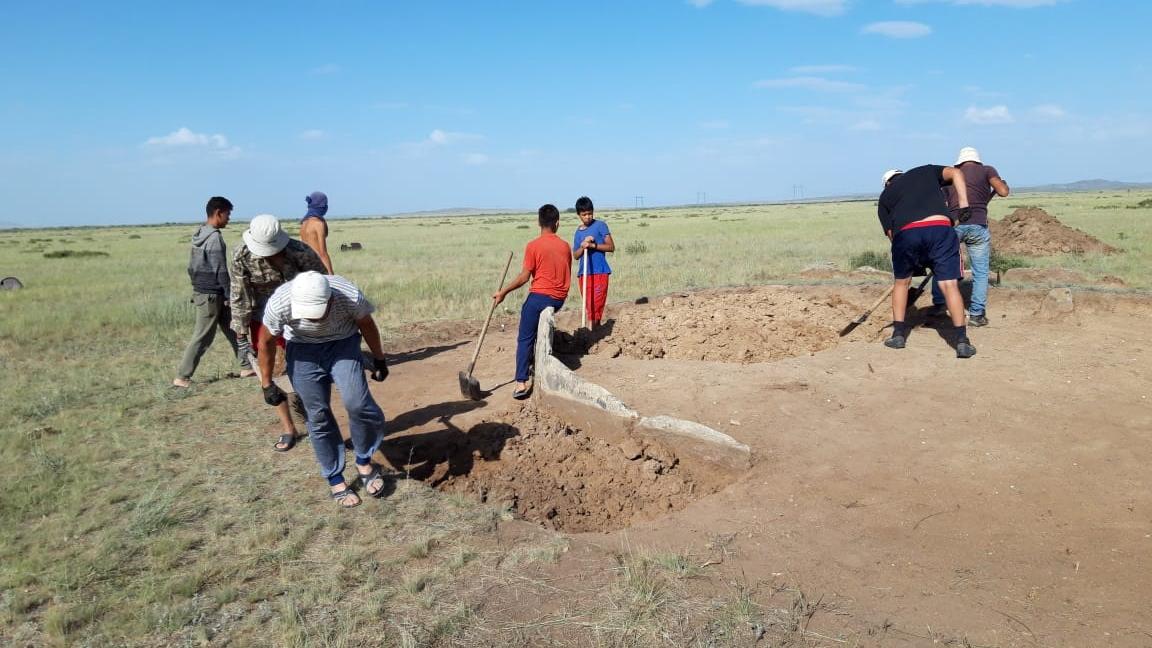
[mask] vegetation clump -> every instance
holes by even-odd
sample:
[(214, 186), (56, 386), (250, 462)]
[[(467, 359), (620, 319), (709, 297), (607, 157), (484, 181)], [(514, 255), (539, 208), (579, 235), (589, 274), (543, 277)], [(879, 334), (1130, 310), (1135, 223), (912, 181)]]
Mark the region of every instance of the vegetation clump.
[(44, 258), (77, 258), (100, 257), (106, 257), (110, 255), (106, 252), (102, 251), (84, 250), (73, 250), (66, 249), (62, 250), (56, 250), (43, 253)]

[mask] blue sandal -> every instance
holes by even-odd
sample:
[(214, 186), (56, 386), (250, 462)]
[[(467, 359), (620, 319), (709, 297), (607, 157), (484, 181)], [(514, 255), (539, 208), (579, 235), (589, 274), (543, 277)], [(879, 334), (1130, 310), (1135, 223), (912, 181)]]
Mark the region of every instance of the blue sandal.
[[(387, 484), (379, 467), (372, 463), (372, 471), (367, 474), (358, 474), (359, 479), (365, 493), (374, 498), (379, 498), (383, 496), (385, 492)], [(379, 479), (379, 488), (374, 491), (368, 485)]]
[[(337, 502), (342, 508), (347, 509), (353, 508), (360, 505), (362, 502), (353, 490), (347, 487), (347, 484), (344, 489), (340, 491), (330, 493), (331, 498), (337, 501)], [(349, 497), (353, 497), (357, 499), (356, 504), (349, 504), (345, 502)]]

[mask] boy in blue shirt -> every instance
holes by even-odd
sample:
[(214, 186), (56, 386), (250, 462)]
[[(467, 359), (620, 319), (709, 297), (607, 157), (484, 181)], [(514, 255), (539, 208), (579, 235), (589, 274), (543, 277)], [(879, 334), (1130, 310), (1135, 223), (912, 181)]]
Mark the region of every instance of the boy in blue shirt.
[[(606, 258), (606, 253), (615, 251), (614, 241), (608, 227), (604, 221), (595, 219), (593, 204), (589, 197), (583, 196), (576, 201), (575, 207), (581, 223), (574, 235), (572, 250), (579, 269), (577, 274), (581, 289), (583, 306), (586, 310), (593, 330), (601, 324), (607, 297), (609, 278), (612, 272)], [(583, 260), (584, 254), (588, 255), (587, 261)]]

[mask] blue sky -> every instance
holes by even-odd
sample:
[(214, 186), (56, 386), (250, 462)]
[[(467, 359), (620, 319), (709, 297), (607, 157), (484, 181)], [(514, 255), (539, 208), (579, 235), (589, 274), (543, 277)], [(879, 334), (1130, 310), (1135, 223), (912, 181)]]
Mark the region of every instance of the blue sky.
[(531, 209), (547, 201), (566, 207), (584, 193), (603, 207), (684, 203), (769, 200), (876, 191), (885, 168), (952, 162), (960, 146), (975, 146), (1014, 186), (1095, 178), (1152, 182), (1152, 49), (1147, 39), (1152, 3), (1067, 0), (647, 0), (336, 2), (211, 2), (5, 3), (0, 14), (6, 37), (0, 41), (0, 175), (6, 205), (0, 223), (29, 226), (189, 221), (201, 218), (205, 199), (218, 193), (234, 200), (238, 220), (266, 211), (288, 219), (303, 215), (307, 192), (327, 191), (335, 217), (463, 207)]

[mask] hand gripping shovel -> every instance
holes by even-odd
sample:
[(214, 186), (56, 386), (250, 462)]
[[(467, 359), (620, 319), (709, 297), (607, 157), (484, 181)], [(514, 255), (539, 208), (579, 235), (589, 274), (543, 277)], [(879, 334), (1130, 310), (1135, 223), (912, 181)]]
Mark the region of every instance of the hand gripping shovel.
[[(480, 333), (474, 353), (466, 371), (461, 371), (458, 376), (460, 389), (463, 396), (471, 400), (482, 400), (482, 393), (478, 381), (471, 375), (478, 357), (487, 331), (497, 305), (494, 300)], [(499, 283), (498, 290), (502, 288), (504, 282), (514, 254), (510, 251), (508, 259)]]
[[(866, 310), (859, 316), (843, 328), (839, 333), (839, 337), (844, 337), (867, 320), (871, 313), (887, 299), (895, 286), (891, 284), (878, 299)], [(931, 280), (932, 274), (929, 269), (924, 278), (918, 286), (909, 290), (908, 306), (912, 306), (922, 293), (927, 283)]]

